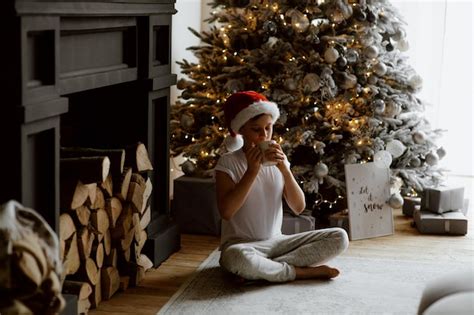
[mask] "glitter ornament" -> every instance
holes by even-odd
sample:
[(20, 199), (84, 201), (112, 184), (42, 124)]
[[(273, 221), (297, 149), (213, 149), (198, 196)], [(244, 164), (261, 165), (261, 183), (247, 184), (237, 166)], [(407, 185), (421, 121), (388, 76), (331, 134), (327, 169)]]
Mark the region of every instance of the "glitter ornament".
[(387, 66), (381, 61), (379, 62), (373, 66), (373, 69), (374, 73), (378, 75), (378, 76), (382, 76), (386, 74), (387, 70)]
[(376, 46), (370, 45), (371, 46), (367, 46), (364, 50), (364, 55), (368, 58), (373, 59), (377, 57), (379, 52), (378, 53), (378, 48)]
[(428, 165), (433, 166), (437, 164), (438, 164), (439, 159), (438, 155), (434, 152), (429, 152), (425, 157), (425, 161)]
[(392, 155), (388, 152), (384, 150), (381, 150), (374, 154), (373, 160), (374, 160), (375, 165), (381, 168), (389, 168), (392, 162)]
[(390, 196), (388, 203), (391, 208), (398, 209), (402, 208), (404, 201), (402, 197), (399, 193), (395, 193)]
[(195, 120), (192, 114), (188, 113), (182, 114), (180, 122), (182, 127), (185, 129), (187, 129), (191, 128), (194, 124)]
[(409, 78), (409, 84), (412, 88), (416, 90), (417, 89), (421, 88), (423, 83), (423, 80), (421, 76), (417, 74), (413, 75)]
[(350, 49), (346, 51), (345, 57), (348, 63), (356, 63), (359, 57), (359, 55), (356, 50)]
[(187, 160), (181, 164), (181, 170), (187, 175), (193, 175), (196, 171), (196, 166), (191, 160)]
[(401, 141), (397, 140), (392, 140), (388, 142), (386, 146), (386, 150), (395, 158), (402, 156), (406, 149), (406, 147)]
[(320, 78), (317, 74), (313, 73), (309, 73), (303, 78), (303, 82), (304, 91), (306, 91), (312, 93), (317, 91), (320, 87)]
[(277, 32), (277, 24), (274, 22), (270, 20), (268, 20), (263, 23), (262, 28), (268, 35), (275, 35)]
[(327, 63), (334, 63), (339, 57), (339, 53), (335, 48), (331, 47), (330, 47), (326, 49), (324, 53), (324, 58)]
[(425, 143), (426, 139), (426, 134), (422, 131), (417, 131), (413, 133), (413, 139), (417, 144), (421, 144)]
[(443, 147), (439, 147), (441, 148), (438, 148), (436, 152), (439, 158), (440, 159), (444, 158), (446, 155), (446, 151)]
[(421, 164), (421, 160), (417, 157), (413, 157), (415, 158), (411, 158), (410, 161), (410, 166), (414, 167), (415, 168), (420, 166)]
[(298, 10), (294, 9), (291, 13), (291, 22), (293, 29), (297, 32), (301, 33), (307, 30), (310, 24), (308, 17), (304, 14)]
[(342, 68), (346, 66), (347, 64), (347, 59), (344, 57), (342, 56), (338, 58), (336, 62), (338, 66)]

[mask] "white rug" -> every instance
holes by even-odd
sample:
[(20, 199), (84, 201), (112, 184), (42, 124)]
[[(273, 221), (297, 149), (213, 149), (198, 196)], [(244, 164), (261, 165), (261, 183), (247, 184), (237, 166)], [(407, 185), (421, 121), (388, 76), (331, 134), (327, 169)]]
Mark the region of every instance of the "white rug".
[(450, 262), (447, 268), (446, 263), (434, 262), (421, 262), (383, 259), (372, 259), (352, 257), (338, 257), (329, 263), (341, 270), (341, 275), (333, 280), (327, 281), (306, 280), (282, 284), (256, 283), (244, 285), (235, 284), (230, 276), (217, 266), (220, 253), (216, 250), (200, 266), (193, 277), (187, 281), (161, 310), (158, 314), (182, 314), (203, 315), (222, 314), (226, 315), (237, 314), (289, 314), (293, 315), (308, 314), (416, 314), (418, 305), (423, 289), (428, 281), (450, 271), (466, 267), (458, 262)]

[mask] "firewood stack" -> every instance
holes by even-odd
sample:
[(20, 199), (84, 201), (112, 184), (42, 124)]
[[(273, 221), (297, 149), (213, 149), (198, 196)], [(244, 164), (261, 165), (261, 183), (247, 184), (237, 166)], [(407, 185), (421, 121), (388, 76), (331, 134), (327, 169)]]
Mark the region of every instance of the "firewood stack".
[(150, 221), (151, 217), (149, 201), (152, 190), (152, 183), (145, 173), (153, 169), (146, 148), (141, 142), (133, 146), (122, 149), (61, 148), (61, 196), (60, 237), (61, 258), (63, 263), (63, 293), (71, 293), (78, 296), (78, 313), (87, 313), (90, 307), (95, 308), (102, 300), (109, 300), (117, 290), (137, 285), (143, 277), (146, 270), (154, 266), (149, 258), (141, 252), (147, 238), (145, 229)]
[(40, 215), (32, 209), (26, 208), (14, 200), (0, 206), (0, 314), (57, 314), (64, 308), (65, 302), (61, 294), (60, 274), (61, 268), (61, 262), (59, 258), (59, 248), (57, 235)]

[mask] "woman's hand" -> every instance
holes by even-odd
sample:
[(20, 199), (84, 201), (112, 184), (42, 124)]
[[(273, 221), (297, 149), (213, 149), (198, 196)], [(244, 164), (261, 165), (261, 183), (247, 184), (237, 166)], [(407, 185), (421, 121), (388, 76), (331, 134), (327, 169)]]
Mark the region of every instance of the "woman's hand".
[(285, 162), (287, 158), (283, 151), (281, 147), (278, 143), (275, 142), (270, 144), (268, 149), (266, 150), (265, 151), (265, 159), (268, 161), (272, 161), (277, 163), (276, 165), (279, 170), (282, 171), (288, 168)]

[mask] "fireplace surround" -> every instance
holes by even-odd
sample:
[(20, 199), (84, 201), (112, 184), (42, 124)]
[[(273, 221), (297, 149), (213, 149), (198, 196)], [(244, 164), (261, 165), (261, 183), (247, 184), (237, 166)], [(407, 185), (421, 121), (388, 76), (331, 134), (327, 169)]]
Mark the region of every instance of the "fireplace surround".
[(4, 149), (1, 155), (4, 167), (0, 192), (0, 204), (14, 198), (28, 207), (36, 209), (57, 232), (58, 230), (60, 190), (59, 146), (79, 146), (103, 148), (119, 148), (142, 141), (148, 149), (155, 170), (149, 172), (154, 188), (151, 202), (152, 220), (147, 229), (148, 239), (144, 249), (156, 267), (181, 245), (177, 225), (170, 219), (169, 206), (169, 123), (170, 87), (176, 83), (176, 75), (171, 73), (171, 16), (176, 13), (174, 0), (130, 0), (74, 1), (9, 0), (0, 2), (0, 10), (4, 63), (1, 79), (2, 93), (0, 137)]

